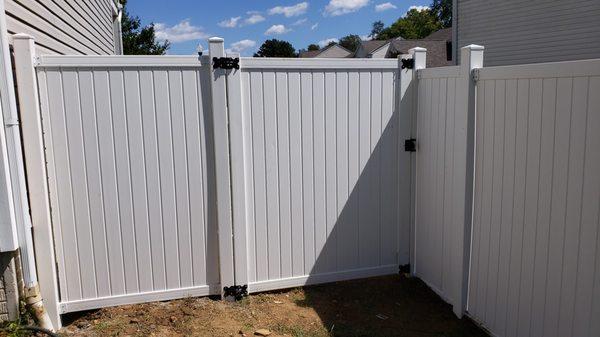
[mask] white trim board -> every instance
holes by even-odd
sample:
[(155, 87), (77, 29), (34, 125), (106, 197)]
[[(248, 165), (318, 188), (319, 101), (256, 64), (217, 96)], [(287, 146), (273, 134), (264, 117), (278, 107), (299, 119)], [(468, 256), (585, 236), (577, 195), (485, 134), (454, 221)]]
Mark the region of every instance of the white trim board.
[(59, 304), (59, 313), (62, 314), (66, 313), (114, 306), (144, 303), (158, 301), (162, 301), (179, 299), (187, 297), (196, 297), (220, 294), (220, 285), (207, 285), (185, 288), (169, 290), (165, 290), (115, 296), (68, 302), (63, 302)]
[(350, 270), (346, 271), (326, 273), (314, 275), (308, 275), (272, 280), (253, 282), (248, 283), (248, 292), (253, 293), (267, 291), (304, 286), (310, 285), (327, 283), (379, 276), (398, 274), (398, 265), (394, 264), (395, 265), (389, 265), (376, 267)]

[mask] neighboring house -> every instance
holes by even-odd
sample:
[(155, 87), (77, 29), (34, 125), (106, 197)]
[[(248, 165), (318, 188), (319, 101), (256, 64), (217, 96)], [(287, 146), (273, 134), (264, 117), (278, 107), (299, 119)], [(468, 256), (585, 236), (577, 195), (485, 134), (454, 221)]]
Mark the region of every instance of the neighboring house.
[(455, 46), (454, 55), (459, 56), (458, 48), (472, 43), (485, 46), (484, 61), (485, 66), (506, 65), (600, 58), (600, 1), (586, 1), (582, 0), (568, 1), (532, 1), (526, 0), (506, 1), (454, 0), (453, 28), (455, 27)]
[(452, 44), (452, 28), (446, 28), (435, 32), (422, 39), (407, 40), (400, 38), (378, 41), (380, 40), (363, 41), (355, 54), (356, 58), (395, 58), (399, 55), (408, 54), (408, 50), (415, 47), (422, 47), (427, 49), (427, 67), (437, 67), (453, 65), (452, 57), (453, 53)]
[(5, 0), (5, 7), (7, 30), (11, 36), (17, 33), (25, 33), (34, 36), (37, 48), (36, 52), (43, 54), (122, 54), (122, 47), (120, 33), (119, 5), (113, 0), (87, 0), (83, 1), (51, 0), (46, 1), (34, 0)]
[(27, 232), (30, 219), (23, 219), (28, 217), (27, 194), (20, 183), (25, 180), (16, 163), (22, 163), (16, 97), (14, 90), (13, 69), (10, 59), (9, 47), (12, 43), (12, 36), (18, 33), (26, 33), (35, 39), (37, 54), (84, 54), (97, 55), (122, 53), (120, 5), (114, 0), (87, 0), (83, 1), (53, 0), (5, 0), (0, 3), (0, 12), (5, 12), (5, 16), (0, 16), (0, 119), (4, 128), (0, 130), (0, 321), (17, 318), (18, 310), (16, 267), (16, 248), (23, 247), (17, 240), (16, 232), (21, 228)]
[(301, 51), (299, 55), (300, 58), (345, 58), (352, 57), (353, 53), (351, 51), (336, 43), (335, 44), (331, 44), (325, 47), (318, 50), (312, 51)]
[(354, 57), (359, 58), (385, 58), (389, 49), (390, 44), (394, 39), (389, 40), (378, 40), (362, 41), (359, 47), (356, 52)]

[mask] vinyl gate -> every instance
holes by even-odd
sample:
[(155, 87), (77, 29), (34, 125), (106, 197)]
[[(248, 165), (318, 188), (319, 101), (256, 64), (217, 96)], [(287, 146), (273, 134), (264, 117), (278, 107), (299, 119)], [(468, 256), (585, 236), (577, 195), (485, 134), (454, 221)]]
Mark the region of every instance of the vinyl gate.
[[(396, 273), (400, 264), (409, 264), (410, 179), (399, 180), (399, 173), (408, 174), (408, 170), (399, 170), (399, 165), (410, 165), (410, 156), (400, 148), (400, 126), (409, 131), (410, 119), (399, 120), (398, 97), (400, 74), (397, 60), (304, 60), (248, 59), (241, 58), (241, 72), (228, 85), (241, 87), (242, 102), (239, 113), (230, 109), (230, 123), (242, 125), (239, 143), (232, 142), (232, 153), (243, 153), (240, 187), (234, 180), (232, 189), (240, 195), (233, 197), (234, 207), (244, 208), (239, 213), (247, 234), (243, 251), (235, 245), (236, 265), (236, 284), (249, 284), (250, 292), (353, 278)], [(247, 280), (237, 278), (238, 270), (246, 276)]]
[[(51, 315), (114, 305), (221, 293), (225, 287), (247, 285), (250, 292), (362, 277), (397, 273), (399, 265), (409, 264), (410, 228), (410, 154), (400, 145), (410, 132), (410, 115), (401, 113), (400, 76), (412, 77), (412, 70), (400, 71), (398, 60), (305, 60), (240, 58), (240, 69), (213, 69), (210, 57), (144, 56), (41, 56), (36, 65), (28, 65), (39, 89), (31, 94), (39, 103), (47, 172), (32, 170), (28, 174), (47, 175), (53, 233), (45, 247), (38, 231), (38, 246), (56, 254), (57, 289), (54, 293), (48, 283), (42, 283), (45, 299), (57, 295), (58, 308), (49, 308)], [(224, 56), (223, 41), (211, 39), (211, 57)], [(33, 52), (33, 47), (17, 53)]]

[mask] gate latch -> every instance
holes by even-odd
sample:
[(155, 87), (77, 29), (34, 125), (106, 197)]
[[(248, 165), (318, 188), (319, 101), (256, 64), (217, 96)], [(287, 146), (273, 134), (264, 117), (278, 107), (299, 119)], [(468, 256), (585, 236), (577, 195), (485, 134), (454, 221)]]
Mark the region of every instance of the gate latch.
[(239, 69), (239, 58), (221, 57), (213, 57), (213, 69)]
[(401, 69), (413, 69), (414, 67), (414, 59), (412, 58), (408, 59), (401, 59), (401, 64), (402, 62)]
[(412, 138), (414, 139), (406, 139), (405, 142), (404, 147), (406, 152), (416, 152), (416, 139)]
[(224, 295), (225, 299), (238, 301), (242, 299), (244, 297), (248, 296), (247, 285), (235, 285), (228, 287), (224, 287)]

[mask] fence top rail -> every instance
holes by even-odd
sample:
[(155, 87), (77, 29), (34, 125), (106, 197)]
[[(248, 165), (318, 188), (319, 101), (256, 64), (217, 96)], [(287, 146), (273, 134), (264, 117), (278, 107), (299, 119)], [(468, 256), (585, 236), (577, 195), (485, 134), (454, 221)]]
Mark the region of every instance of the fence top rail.
[(419, 78), (422, 79), (445, 78), (452, 78), (459, 77), (460, 70), (460, 66), (445, 66), (447, 67), (427, 68), (418, 70), (419, 72)]
[(143, 55), (41, 55), (36, 66), (43, 68), (54, 68), (56, 67), (65, 68), (116, 67), (201, 67), (209, 64), (210, 60), (209, 56), (186, 56), (164, 55), (157, 56)]
[(264, 70), (277, 69), (305, 69), (307, 70), (318, 69), (398, 69), (398, 59), (356, 59), (334, 58), (241, 58), (240, 63), (242, 70), (247, 69), (260, 69)]
[(558, 62), (504, 66), (486, 67), (479, 69), (479, 80), (512, 79), (556, 78), (563, 77), (575, 77), (600, 76), (600, 59)]

